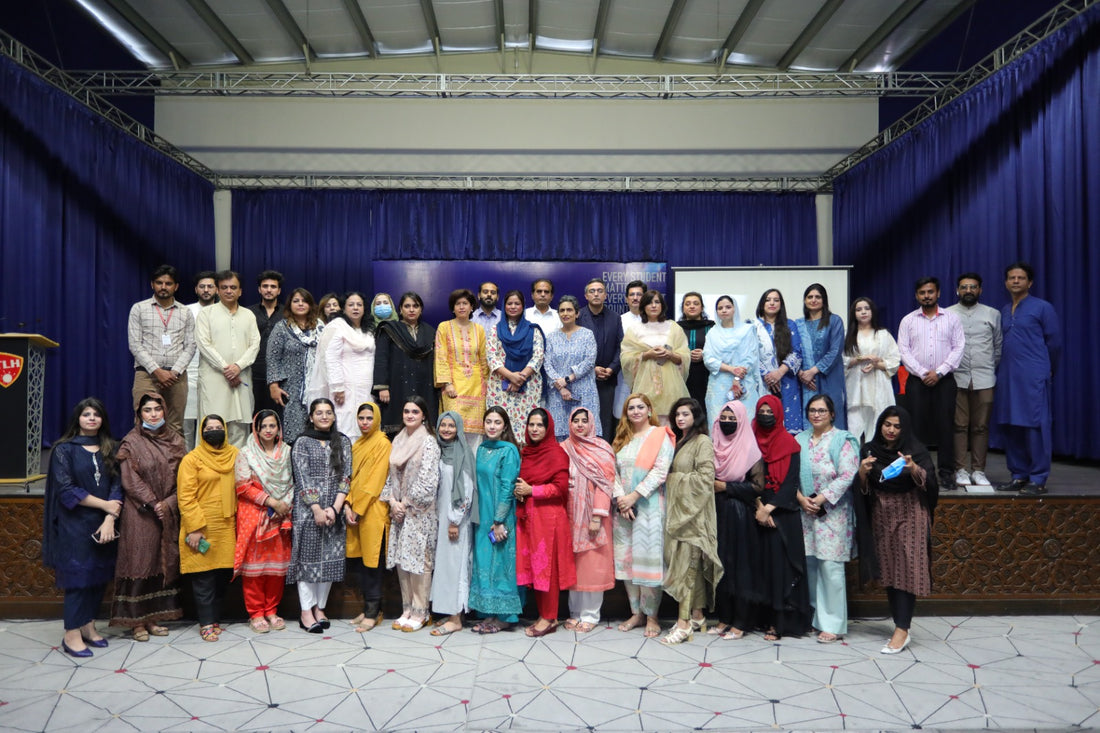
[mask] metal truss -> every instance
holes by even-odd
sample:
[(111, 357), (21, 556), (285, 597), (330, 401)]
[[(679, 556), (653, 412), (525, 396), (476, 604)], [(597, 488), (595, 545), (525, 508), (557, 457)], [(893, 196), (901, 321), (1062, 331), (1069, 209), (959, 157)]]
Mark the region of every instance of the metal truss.
[(608, 191), (637, 192), (655, 191), (818, 192), (827, 187), (828, 181), (820, 177), (775, 177), (769, 178), (707, 177), (539, 176), (397, 176), (323, 175), (300, 174), (296, 175), (226, 175), (216, 177), (215, 184), (221, 189), (303, 189), (307, 188), (354, 189), (428, 189), (566, 191)]
[(357, 72), (169, 71), (93, 71), (71, 72), (83, 88), (97, 94), (113, 96), (130, 95), (181, 96), (206, 95), (229, 96), (384, 97), (593, 98), (662, 99), (677, 98), (830, 97), (926, 97), (952, 84), (954, 73), (899, 72), (749, 73), (710, 75), (549, 75), (365, 73)]
[(957, 75), (951, 83), (935, 93), (860, 148), (847, 156), (825, 173), (822, 177), (831, 181), (918, 126), (948, 104), (990, 77), (1003, 67), (1014, 61), (1092, 6), (1098, 4), (1100, 0), (1067, 0), (1052, 8), (1049, 12), (969, 69)]
[(60, 69), (4, 32), (0, 31), (0, 56), (5, 56), (40, 79), (69, 95), (98, 115), (134, 138), (183, 165), (202, 177), (211, 180), (215, 177), (215, 172), (166, 140), (101, 97), (97, 92), (82, 85), (70, 74)]

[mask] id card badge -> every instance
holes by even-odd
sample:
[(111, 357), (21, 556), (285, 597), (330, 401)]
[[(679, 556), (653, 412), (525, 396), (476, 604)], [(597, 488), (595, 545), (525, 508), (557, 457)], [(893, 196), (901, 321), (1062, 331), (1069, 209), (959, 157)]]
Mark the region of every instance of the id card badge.
[(166, 332), (162, 334), (162, 346), (171, 346), (172, 342), (171, 337), (169, 333)]

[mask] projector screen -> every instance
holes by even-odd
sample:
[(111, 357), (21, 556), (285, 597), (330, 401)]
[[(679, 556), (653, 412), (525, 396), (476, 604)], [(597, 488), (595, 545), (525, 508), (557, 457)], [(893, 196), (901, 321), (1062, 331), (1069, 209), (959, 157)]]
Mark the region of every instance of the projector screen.
[(676, 321), (682, 318), (680, 306), (684, 293), (697, 292), (703, 296), (704, 309), (708, 318), (715, 320), (715, 302), (721, 295), (728, 295), (737, 302), (743, 320), (753, 319), (760, 296), (767, 290), (778, 288), (782, 293), (788, 318), (795, 320), (802, 317), (802, 298), (804, 290), (811, 284), (820, 283), (827, 291), (830, 311), (840, 317), (846, 326), (850, 298), (849, 289), (849, 266), (837, 267), (734, 267), (724, 268), (672, 267), (674, 301), (672, 305)]

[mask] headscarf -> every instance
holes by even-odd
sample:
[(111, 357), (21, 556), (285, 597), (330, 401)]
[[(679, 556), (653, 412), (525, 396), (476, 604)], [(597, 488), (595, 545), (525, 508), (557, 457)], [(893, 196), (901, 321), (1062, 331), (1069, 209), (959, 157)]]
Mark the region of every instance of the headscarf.
[[(750, 469), (762, 456), (761, 450), (753, 433), (745, 406), (740, 400), (734, 400), (726, 403), (714, 421), (711, 433), (715, 456), (715, 476), (717, 480), (728, 482), (742, 482)], [(725, 436), (720, 427), (720, 414), (728, 409), (732, 411), (737, 421), (737, 428), (732, 436)]]
[(752, 423), (753, 431), (767, 467), (765, 488), (773, 492), (778, 492), (790, 468), (791, 456), (801, 451), (795, 438), (789, 434), (784, 426), (782, 402), (777, 396), (768, 394), (761, 397), (757, 402), (756, 410), (766, 404), (771, 408), (776, 418), (776, 423), (770, 430), (760, 426), (755, 418)]
[[(534, 332), (541, 329), (527, 320), (522, 312), (515, 324), (514, 333), (510, 327), (510, 322), (507, 316), (502, 316), (496, 327), (496, 333), (505, 351), (505, 368), (510, 371), (517, 372), (525, 368), (532, 358), (534, 347)], [(524, 392), (526, 385), (518, 391)]]
[[(131, 461), (130, 466), (158, 499), (165, 499), (176, 492), (177, 474), (180, 461), (187, 451), (183, 438), (166, 423), (156, 430), (143, 428), (140, 405), (135, 410), (135, 427), (122, 439), (116, 451), (118, 462)], [(165, 584), (175, 581), (179, 573), (179, 554), (178, 547), (179, 525), (178, 512), (167, 510), (161, 523), (161, 569)], [(155, 400), (166, 411), (166, 403), (162, 395), (151, 391), (145, 395)]]
[(606, 545), (609, 539), (603, 525), (593, 539), (588, 532), (588, 524), (592, 518), (593, 502), (593, 493), (586, 484), (590, 484), (612, 498), (617, 475), (616, 458), (609, 444), (595, 435), (597, 417), (585, 407), (577, 407), (570, 413), (570, 423), (578, 412), (587, 412), (590, 418), (583, 434), (578, 437), (571, 428), (567, 438), (560, 445), (570, 460), (570, 474), (573, 481), (569, 499), (569, 515), (572, 520), (574, 552), (580, 552)]
[[(725, 358), (733, 357), (735, 363), (744, 363), (740, 360), (751, 356), (754, 362), (758, 359), (758, 343), (754, 325), (742, 321), (740, 308), (736, 300), (731, 299), (734, 309), (731, 326), (727, 327), (723, 326), (720, 321), (707, 334), (706, 343), (707, 349)], [(746, 348), (753, 353), (747, 353)]]
[(249, 481), (252, 474), (258, 479), (264, 492), (280, 501), (289, 501), (293, 490), (292, 466), (290, 449), (283, 440), (282, 422), (274, 411), (268, 411), (264, 418), (274, 415), (279, 426), (274, 448), (274, 455), (268, 455), (264, 449), (259, 437), (262, 410), (254, 416), (252, 423), (252, 431), (240, 453), (245, 459), (249, 475), (244, 475), (244, 471), (239, 471), (236, 476), (237, 485)]
[[(873, 437), (869, 442), (865, 443), (860, 453), (861, 457), (873, 456), (876, 460), (868, 475), (868, 481), (873, 484), (876, 490), (888, 493), (903, 493), (913, 490), (916, 486), (910, 473), (904, 472), (893, 479), (881, 481), (881, 471), (899, 457), (899, 453), (903, 455), (911, 455), (914, 462), (926, 471), (925, 490), (931, 508), (935, 506), (938, 495), (938, 486), (935, 467), (926, 448), (914, 435), (910, 415), (903, 407), (889, 406), (878, 417)], [(888, 446), (882, 435), (882, 426), (886, 419), (895, 415), (901, 424), (898, 439), (893, 447)]]
[(322, 430), (315, 427), (311, 419), (311, 414), (307, 414), (306, 426), (298, 437), (307, 437), (321, 441), (328, 441), (330, 452), (329, 465), (335, 476), (342, 476), (344, 472), (341, 438), (344, 434), (336, 429), (335, 421), (329, 429)]
[[(296, 338), (305, 350), (305, 375), (311, 375), (314, 371), (318, 355), (318, 344), (325, 328), (323, 320), (317, 319), (313, 328), (304, 331), (293, 319), (286, 319), (287, 326), (292, 335)], [(299, 402), (306, 404), (306, 392), (308, 379), (301, 381), (299, 393), (296, 397)], [(280, 442), (282, 438), (282, 431), (280, 422)]]
[(227, 438), (221, 447), (216, 448), (207, 443), (202, 434), (202, 429), (208, 417), (204, 417), (200, 422), (199, 439), (196, 446), (190, 453), (198, 463), (219, 475), (218, 484), (218, 492), (222, 509), (222, 518), (232, 518), (236, 512), (235, 467), (238, 449), (230, 444)]
[(422, 424), (410, 435), (404, 427), (400, 430), (393, 440), (389, 463), (391, 472), (397, 472), (397, 478), (394, 495), (398, 500), (404, 500), (406, 487), (415, 480), (421, 465), (424, 443), (431, 438), (425, 426)]
[(372, 410), (374, 418), (371, 428), (360, 436), (352, 446), (352, 468), (351, 485), (347, 499), (355, 515), (364, 516), (371, 501), (380, 496), (388, 474), (389, 461), (392, 445), (381, 430), (380, 408), (374, 402), (367, 402), (358, 407), (356, 416), (367, 406)]
[[(365, 314), (364, 318), (368, 315), (373, 320), (375, 327), (376, 332), (380, 324), (386, 321), (398, 321), (399, 317), (394, 299), (388, 293), (380, 292), (375, 294), (371, 301), (369, 314)], [(374, 314), (374, 305), (378, 298), (384, 295), (390, 301), (391, 307), (391, 314), (384, 319), (378, 319)]]
[[(379, 323), (380, 330), (389, 336), (395, 345), (410, 358), (416, 360), (423, 360), (432, 357), (434, 352), (434, 337), (422, 343), (418, 343), (418, 339), (414, 339), (411, 331), (403, 321), (387, 321)], [(427, 325), (421, 319), (418, 323), (418, 336), (429, 332), (431, 328), (423, 328)]]
[(687, 337), (689, 349), (703, 348), (696, 343), (699, 341), (699, 332), (701, 331), (704, 337), (715, 324), (715, 321), (704, 318), (698, 319), (683, 319), (676, 322), (682, 329)]
[(525, 427), (525, 443), (521, 451), (521, 464), (519, 477), (532, 486), (559, 483), (564, 486), (568, 486), (569, 458), (555, 438), (555, 427), (552, 416), (544, 409), (546, 420), (546, 434), (542, 441), (533, 444), (529, 430)]
[[(450, 493), (452, 506), (456, 508), (461, 507), (465, 498), (463, 474), (470, 477), (471, 482), (475, 481), (476, 472), (474, 455), (466, 441), (463, 421), (460, 415), (454, 411), (446, 411), (437, 418), (436, 429), (436, 438), (441, 450), (441, 463), (453, 466), (453, 479)], [(439, 435), (439, 426), (442, 420), (447, 417), (451, 418), (456, 425), (457, 431), (455, 438), (449, 441), (443, 440)]]

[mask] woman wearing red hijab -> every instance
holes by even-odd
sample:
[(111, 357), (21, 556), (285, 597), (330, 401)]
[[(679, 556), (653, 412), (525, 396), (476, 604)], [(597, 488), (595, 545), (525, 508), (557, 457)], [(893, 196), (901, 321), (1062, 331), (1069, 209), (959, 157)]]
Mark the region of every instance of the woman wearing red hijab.
[(527, 415), (526, 440), (521, 452), (520, 473), (515, 485), (517, 528), (517, 584), (530, 586), (534, 589), (539, 615), (538, 621), (525, 630), (528, 637), (540, 637), (556, 631), (560, 591), (576, 584), (576, 578), (571, 529), (566, 510), (569, 480), (569, 458), (555, 439), (553, 420), (544, 408), (536, 408)]
[(761, 623), (766, 630), (765, 640), (774, 641), (785, 635), (800, 636), (809, 630), (813, 615), (806, 576), (805, 548), (802, 535), (800, 508), (796, 496), (799, 484), (800, 446), (784, 427), (782, 401), (774, 395), (765, 395), (757, 403), (753, 428), (765, 465), (765, 488), (756, 512), (756, 519), (761, 528), (762, 550), (761, 570), (765, 595)]

